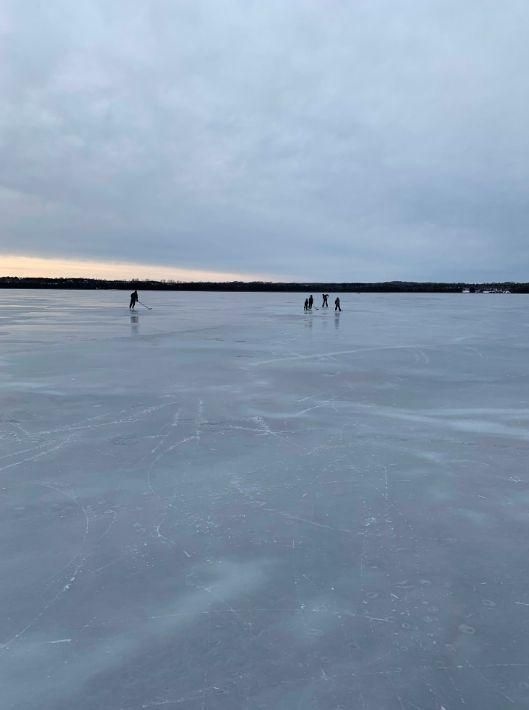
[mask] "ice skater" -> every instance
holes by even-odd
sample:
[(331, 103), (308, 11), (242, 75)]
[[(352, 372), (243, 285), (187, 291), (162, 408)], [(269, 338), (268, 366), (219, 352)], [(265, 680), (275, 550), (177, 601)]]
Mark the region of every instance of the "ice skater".
[(340, 298), (338, 296), (335, 300), (335, 312), (341, 312)]
[(306, 297), (304, 304), (304, 311), (307, 312), (309, 308), (309, 301)]
[(139, 301), (139, 297), (136, 289), (131, 293), (130, 298), (130, 299), (129, 309), (134, 311), (136, 303)]
[(314, 299), (313, 298), (312, 293), (309, 297), (308, 302), (309, 310), (312, 310), (313, 304)]
[(322, 294), (322, 308), (328, 308), (328, 294)]

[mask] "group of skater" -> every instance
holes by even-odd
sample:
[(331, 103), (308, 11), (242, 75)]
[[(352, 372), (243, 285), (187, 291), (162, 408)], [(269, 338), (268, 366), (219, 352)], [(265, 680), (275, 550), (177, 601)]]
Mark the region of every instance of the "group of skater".
[[(307, 298), (305, 299), (304, 306), (304, 312), (312, 311), (314, 300), (312, 294)], [(322, 304), (321, 308), (328, 308), (328, 302), (329, 294), (323, 293), (322, 296)], [(336, 296), (335, 303), (335, 312), (341, 312), (341, 307), (340, 298)]]
[[(134, 310), (137, 302), (139, 302), (139, 298), (137, 290), (136, 290), (130, 294), (130, 300), (129, 309)], [(307, 298), (305, 299), (304, 306), (304, 312), (312, 311), (314, 300), (312, 294)], [(328, 302), (329, 294), (323, 293), (322, 296), (322, 304), (321, 308), (328, 308)], [(335, 312), (341, 312), (340, 298), (336, 296), (335, 303)]]

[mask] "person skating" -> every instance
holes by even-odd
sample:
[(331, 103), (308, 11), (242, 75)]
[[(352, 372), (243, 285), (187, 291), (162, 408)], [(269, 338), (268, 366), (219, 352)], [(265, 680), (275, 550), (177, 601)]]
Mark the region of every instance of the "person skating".
[(136, 289), (131, 293), (130, 298), (130, 299), (129, 309), (134, 311), (136, 303), (139, 301), (139, 297)]
[(322, 296), (323, 301), (322, 302), (322, 308), (328, 308), (328, 294), (323, 293)]
[(341, 311), (340, 299), (338, 296), (335, 300), (335, 312), (338, 311), (342, 312)]
[(313, 298), (312, 293), (309, 297), (308, 302), (309, 310), (312, 310), (313, 302), (314, 299)]
[(307, 298), (306, 297), (304, 304), (304, 311), (307, 312), (309, 308), (309, 302)]

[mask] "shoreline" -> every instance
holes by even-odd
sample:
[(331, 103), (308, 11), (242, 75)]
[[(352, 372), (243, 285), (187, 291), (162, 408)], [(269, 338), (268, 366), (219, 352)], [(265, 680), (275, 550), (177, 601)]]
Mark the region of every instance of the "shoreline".
[(529, 293), (529, 282), (423, 282), (401, 281), (377, 282), (252, 282), (181, 282), (146, 280), (109, 280), (82, 278), (56, 278), (14, 277), (0, 277), (0, 289), (42, 289), (65, 290), (124, 290), (161, 291), (205, 291), (228, 292), (298, 292), (369, 293), (493, 293), (498, 294)]

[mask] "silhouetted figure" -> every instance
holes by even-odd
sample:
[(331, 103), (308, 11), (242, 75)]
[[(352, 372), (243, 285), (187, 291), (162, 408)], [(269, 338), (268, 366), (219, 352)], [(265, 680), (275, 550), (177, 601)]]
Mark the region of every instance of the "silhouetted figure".
[(335, 300), (335, 312), (338, 311), (342, 312), (341, 311), (340, 299), (338, 296)]
[(311, 310), (313, 305), (313, 297), (314, 296), (310, 295), (308, 301), (309, 310)]
[(130, 300), (129, 309), (134, 310), (135, 306), (139, 299), (139, 298), (138, 294), (136, 289), (135, 291), (131, 293), (130, 298)]
[(323, 298), (322, 304), (322, 308), (328, 308), (328, 294), (322, 294), (322, 300)]
[(304, 304), (304, 311), (307, 312), (309, 308), (309, 301), (306, 297)]

